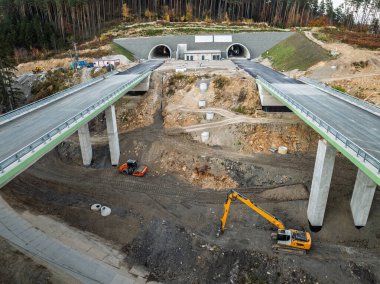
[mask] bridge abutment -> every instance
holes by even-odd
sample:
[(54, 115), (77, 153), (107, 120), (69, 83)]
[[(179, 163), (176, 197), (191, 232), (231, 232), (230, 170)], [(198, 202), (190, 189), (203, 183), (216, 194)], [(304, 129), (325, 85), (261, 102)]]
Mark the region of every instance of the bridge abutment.
[(150, 75), (147, 77), (142, 81), (135, 87), (130, 91), (139, 92), (147, 92), (149, 90), (150, 86), (150, 81), (151, 75)]
[(316, 159), (309, 200), (307, 214), (308, 219), (311, 226), (317, 229), (322, 227), (330, 186), (335, 160), (336, 153), (336, 149), (330, 144), (325, 140), (319, 140), (317, 154)]
[(118, 165), (120, 156), (120, 150), (118, 134), (116, 118), (115, 109), (115, 107), (116, 106), (112, 105), (106, 109), (105, 112), (107, 128), (107, 136), (108, 134), (110, 152), (111, 160), (112, 165), (114, 166)]
[(284, 105), (267, 91), (259, 82), (257, 85), (258, 87), (259, 95), (262, 107), (264, 108), (269, 107), (283, 107)]
[(87, 123), (83, 125), (78, 129), (78, 133), (81, 151), (83, 163), (86, 167), (87, 166), (91, 165), (92, 159), (92, 148), (90, 138), (90, 133), (88, 123)]
[(376, 183), (372, 180), (363, 172), (359, 168), (358, 172), (353, 192), (350, 205), (354, 221), (355, 227), (362, 227), (366, 225), (372, 203), (376, 188)]

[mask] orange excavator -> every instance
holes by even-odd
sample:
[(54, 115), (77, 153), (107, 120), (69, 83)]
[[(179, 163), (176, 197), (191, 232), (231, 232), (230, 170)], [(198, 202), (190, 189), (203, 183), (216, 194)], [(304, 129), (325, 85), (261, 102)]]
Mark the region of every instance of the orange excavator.
[(130, 158), (127, 162), (127, 163), (122, 164), (119, 168), (119, 172), (127, 175), (131, 175), (135, 176), (142, 177), (145, 175), (148, 170), (148, 167), (144, 165), (141, 165), (139, 166), (136, 160), (131, 160)]
[(277, 233), (272, 233), (272, 238), (276, 240), (277, 242), (273, 247), (274, 250), (279, 250), (292, 253), (299, 253), (303, 254), (311, 248), (311, 237), (309, 232), (294, 230), (296, 229), (286, 229), (284, 224), (278, 219), (269, 213), (262, 209), (256, 205), (249, 199), (243, 195), (233, 190), (230, 190), (227, 195), (227, 198), (224, 204), (224, 213), (221, 219), (221, 224), (217, 236), (218, 238), (224, 231), (230, 207), (232, 201), (237, 199), (248, 206), (250, 208), (278, 228)]

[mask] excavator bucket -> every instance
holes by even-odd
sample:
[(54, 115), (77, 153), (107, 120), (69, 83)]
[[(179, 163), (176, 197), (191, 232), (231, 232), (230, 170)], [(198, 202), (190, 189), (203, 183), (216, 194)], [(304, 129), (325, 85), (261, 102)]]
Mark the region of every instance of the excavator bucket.
[(143, 177), (146, 173), (148, 169), (148, 167), (144, 165), (140, 166), (136, 169), (132, 175), (134, 176)]

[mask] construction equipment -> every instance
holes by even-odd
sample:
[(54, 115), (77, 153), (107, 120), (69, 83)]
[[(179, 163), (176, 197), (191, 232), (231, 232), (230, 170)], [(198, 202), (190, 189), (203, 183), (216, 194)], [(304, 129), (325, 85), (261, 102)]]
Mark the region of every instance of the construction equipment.
[(230, 207), (232, 201), (237, 199), (239, 200), (271, 223), (278, 228), (277, 233), (272, 233), (272, 238), (276, 240), (277, 244), (273, 246), (273, 249), (278, 250), (294, 253), (299, 253), (303, 254), (311, 248), (311, 237), (309, 232), (295, 230), (293, 229), (286, 229), (283, 223), (278, 219), (269, 213), (262, 209), (256, 205), (249, 199), (243, 195), (239, 193), (234, 190), (230, 190), (227, 195), (227, 198), (224, 204), (224, 214), (221, 219), (221, 222), (217, 237), (224, 232), (225, 226), (229, 211)]
[(136, 160), (129, 159), (127, 162), (127, 163), (122, 164), (119, 168), (119, 172), (127, 175), (131, 175), (141, 177), (143, 177), (146, 173), (148, 169), (149, 168), (145, 165), (138, 165), (138, 164)]
[(32, 70), (33, 74), (35, 74), (40, 73), (44, 71), (44, 68), (41, 66), (37, 66)]

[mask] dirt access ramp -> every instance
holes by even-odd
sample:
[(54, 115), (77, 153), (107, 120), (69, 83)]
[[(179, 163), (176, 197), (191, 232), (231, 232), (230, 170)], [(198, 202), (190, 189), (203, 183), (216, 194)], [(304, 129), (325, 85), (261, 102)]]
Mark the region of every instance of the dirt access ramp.
[(380, 107), (380, 84), (377, 83), (380, 76), (380, 51), (370, 50), (362, 48), (358, 48), (341, 42), (323, 42), (315, 38), (313, 33), (318, 33), (319, 29), (313, 27), (312, 31), (305, 32), (307, 37), (335, 55), (335, 59), (318, 63), (310, 68), (305, 72), (296, 72), (296, 76), (306, 75), (308, 77), (322, 81), (334, 87), (338, 87), (350, 94)]

